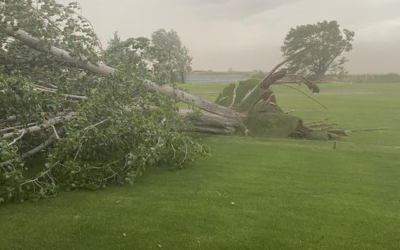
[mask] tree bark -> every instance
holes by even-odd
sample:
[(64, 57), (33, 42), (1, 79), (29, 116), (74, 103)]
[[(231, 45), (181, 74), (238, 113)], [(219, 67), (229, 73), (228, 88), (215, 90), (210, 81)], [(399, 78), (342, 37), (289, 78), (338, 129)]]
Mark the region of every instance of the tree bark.
[[(204, 111), (200, 111), (200, 114), (198, 116), (192, 114), (191, 110), (181, 109), (183, 110), (179, 110), (179, 115), (184, 117), (188, 117), (191, 122), (193, 126), (191, 127), (184, 128), (184, 130), (188, 131), (203, 132), (210, 133), (225, 134), (229, 134), (234, 133), (237, 129), (237, 119), (234, 119), (217, 115)], [(189, 116), (193, 115), (193, 119)]]
[[(232, 109), (225, 107), (219, 105), (182, 91), (166, 86), (161, 86), (149, 80), (145, 80), (143, 83), (145, 87), (151, 91), (155, 91), (162, 95), (164, 95), (173, 98), (178, 101), (184, 102), (195, 106), (200, 109), (219, 116), (231, 119), (231, 123), (234, 128), (244, 127), (242, 120), (246, 117), (244, 115)], [(70, 53), (64, 50), (53, 46), (48, 50), (39, 46), (39, 39), (31, 36), (26, 32), (20, 29), (16, 31), (11, 28), (6, 29), (7, 34), (22, 42), (27, 46), (41, 52), (54, 54), (53, 55), (62, 59), (67, 62), (72, 66), (86, 70), (92, 73), (106, 76), (114, 73), (115, 69), (104, 64), (95, 65), (89, 62), (87, 63), (83, 62), (80, 58), (72, 56)]]

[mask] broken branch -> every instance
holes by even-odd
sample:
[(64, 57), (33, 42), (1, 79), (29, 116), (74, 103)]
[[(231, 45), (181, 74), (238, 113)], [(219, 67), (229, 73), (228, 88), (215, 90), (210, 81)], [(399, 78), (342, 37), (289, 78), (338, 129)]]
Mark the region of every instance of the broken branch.
[(72, 119), (75, 118), (76, 114), (75, 112), (72, 112), (64, 116), (59, 116), (48, 120), (44, 123), (43, 124), (30, 127), (19, 130), (15, 132), (12, 132), (4, 134), (1, 139), (3, 140), (8, 139), (10, 139), (20, 134), (25, 133), (32, 133), (40, 131), (53, 125), (56, 125), (64, 121), (67, 121)]

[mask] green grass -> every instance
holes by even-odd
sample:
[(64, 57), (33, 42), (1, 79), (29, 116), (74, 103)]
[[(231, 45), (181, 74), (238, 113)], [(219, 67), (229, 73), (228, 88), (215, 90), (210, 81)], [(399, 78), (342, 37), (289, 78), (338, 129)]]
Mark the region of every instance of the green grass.
[[(204, 142), (212, 147), (213, 155), (201, 160), (182, 171), (175, 172), (164, 169), (151, 169), (132, 186), (115, 187), (95, 192), (82, 191), (60, 194), (58, 198), (0, 207), (0, 249), (266, 249), (400, 249), (400, 124), (399, 101), (400, 84), (352, 85), (321, 85), (322, 94), (313, 96), (329, 107), (328, 112), (293, 91), (280, 86), (275, 86), (278, 102), (284, 110), (296, 109), (295, 115), (303, 117), (306, 122), (317, 121), (331, 116), (330, 122), (339, 122), (342, 128), (387, 128), (381, 131), (355, 133), (339, 142), (337, 151), (332, 149), (332, 142), (322, 142), (213, 136), (204, 136)], [(226, 85), (184, 85), (194, 93), (202, 93), (203, 97), (215, 100), (219, 91)]]

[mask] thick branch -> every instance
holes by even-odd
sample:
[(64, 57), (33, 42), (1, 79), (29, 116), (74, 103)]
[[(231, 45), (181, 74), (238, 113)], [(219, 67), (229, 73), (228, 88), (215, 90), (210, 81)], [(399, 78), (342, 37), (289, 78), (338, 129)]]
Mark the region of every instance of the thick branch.
[(39, 86), (35, 86), (35, 89), (38, 91), (44, 92), (46, 93), (59, 94), (59, 95), (64, 97), (67, 98), (79, 100), (86, 100), (87, 98), (86, 96), (82, 96), (74, 95), (69, 94), (57, 93), (57, 89), (51, 89)]
[[(39, 46), (39, 39), (33, 37), (23, 30), (14, 31), (11, 27), (6, 29), (7, 34), (22, 42), (26, 45), (36, 50), (47, 53), (50, 53), (70, 63), (72, 66), (84, 69), (92, 73), (103, 75), (109, 75), (114, 73), (115, 69), (103, 64), (97, 65), (83, 62), (80, 58), (72, 56), (69, 52), (52, 46), (49, 50)], [(242, 118), (241, 114), (233, 110), (216, 104), (179, 90), (165, 86), (160, 86), (153, 82), (146, 80), (143, 84), (150, 90), (156, 91), (162, 95), (168, 96), (180, 101), (190, 104), (192, 104), (200, 109), (223, 116)]]
[[(48, 140), (31, 150), (21, 155), (20, 159), (24, 159), (34, 155), (38, 153), (44, 149), (48, 148), (56, 139), (56, 135), (51, 135)], [(12, 159), (5, 162), (0, 163), (0, 167), (3, 167), (11, 164), (15, 162), (16, 160), (17, 159)]]
[(8, 117), (5, 119), (0, 120), (0, 123), (9, 122), (11, 122), (16, 121), (17, 117), (18, 116), (12, 116)]
[(194, 126), (199, 125), (206, 126), (210, 126), (223, 129), (224, 128), (231, 128), (235, 129), (235, 128), (239, 127), (238, 119), (219, 116), (205, 111), (200, 111), (200, 114), (191, 118), (190, 117), (193, 113), (189, 110), (179, 110), (179, 115), (185, 117), (189, 117), (189, 119), (193, 124)]
[(50, 119), (44, 123), (40, 125), (30, 127), (19, 130), (15, 132), (12, 132), (4, 134), (1, 139), (3, 140), (13, 138), (24, 133), (24, 134), (37, 132), (57, 124), (61, 123), (61, 122), (73, 119), (76, 115), (76, 113), (72, 112), (64, 116), (55, 117)]
[(91, 63), (87, 63), (83, 62), (78, 58), (73, 56), (68, 52), (64, 50), (57, 48), (53, 46), (49, 49), (39, 46), (39, 39), (31, 36), (26, 32), (20, 29), (16, 31), (9, 27), (6, 30), (7, 34), (22, 42), (26, 45), (32, 48), (41, 52), (50, 53), (79, 68), (81, 68), (93, 73), (97, 74), (106, 75), (112, 74), (115, 70), (115, 69), (103, 64), (95, 65)]
[(301, 54), (308, 50), (316, 44), (313, 44), (295, 53), (287, 58), (283, 61), (277, 65), (270, 71), (268, 75), (263, 78), (259, 83), (259, 84), (254, 87), (253, 89), (248, 92), (242, 100), (242, 103), (257, 89), (261, 87), (279, 68), (288, 62), (292, 60)]
[(175, 89), (171, 87), (157, 85), (156, 83), (146, 80), (144, 85), (149, 89), (155, 91), (161, 94), (172, 98), (176, 100), (191, 104), (201, 109), (211, 113), (226, 117), (241, 118), (241, 114), (229, 108), (215, 104), (215, 103), (205, 100), (197, 96), (189, 94), (183, 91)]
[(261, 80), (260, 83), (261, 84), (273, 74), (282, 66), (288, 62), (291, 61), (298, 56), (311, 48), (316, 44), (311, 44), (311, 45), (307, 47), (302, 49), (299, 51), (288, 57), (283, 61), (277, 65), (270, 71), (268, 75)]

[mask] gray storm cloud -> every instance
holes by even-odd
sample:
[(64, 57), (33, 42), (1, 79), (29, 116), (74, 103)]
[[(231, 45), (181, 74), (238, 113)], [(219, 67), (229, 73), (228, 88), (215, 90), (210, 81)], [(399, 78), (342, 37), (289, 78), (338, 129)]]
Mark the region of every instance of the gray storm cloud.
[[(117, 29), (123, 38), (143, 36), (150, 36), (153, 31), (162, 28), (176, 30), (194, 58), (194, 69), (226, 70), (231, 67), (238, 70), (269, 69), (281, 59), (280, 47), (285, 36), (291, 27), (298, 25), (318, 22), (324, 20), (337, 20), (342, 27), (356, 32), (354, 50), (345, 55), (351, 60), (346, 66), (351, 73), (377, 73), (400, 72), (400, 0), (338, 0), (334, 1), (326, 0), (251, 0), (78, 0), (83, 9), (81, 13), (91, 20), (97, 32), (105, 43)], [(60, 0), (59, 3), (68, 3), (68, 0)]]

